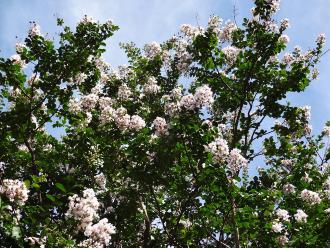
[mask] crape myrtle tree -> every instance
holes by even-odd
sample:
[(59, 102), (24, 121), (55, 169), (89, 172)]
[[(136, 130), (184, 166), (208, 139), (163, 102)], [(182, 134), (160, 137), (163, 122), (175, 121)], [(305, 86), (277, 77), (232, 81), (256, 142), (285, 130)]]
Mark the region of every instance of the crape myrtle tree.
[[(290, 38), (283, 32), (290, 26), (287, 19), (276, 22), (273, 16), (279, 8), (279, 0), (255, 0), (251, 18), (244, 19), (241, 25), (231, 22), (223, 23), (219, 17), (211, 16), (206, 27), (182, 25), (178, 34), (162, 44), (153, 42), (140, 49), (133, 44), (122, 44), (130, 64), (113, 69), (102, 58), (106, 40), (119, 28), (109, 21), (101, 25), (85, 15), (74, 30), (64, 26), (63, 20), (57, 19), (61, 30), (57, 43), (42, 34), (38, 25), (33, 22), (25, 42), (16, 44), (17, 53), (8, 59), (0, 58), (0, 88), (1, 92), (0, 129), (0, 247), (284, 247), (330, 247), (330, 208), (329, 149), (330, 123), (326, 124), (321, 134), (311, 135), (310, 108), (292, 106), (284, 100), (289, 92), (302, 92), (318, 74), (315, 67), (323, 53), (324, 35), (318, 36), (315, 48), (303, 52), (297, 45), (292, 52), (284, 52)], [(47, 132), (45, 125), (66, 130), (60, 138), (53, 137)], [(257, 156), (266, 161), (258, 171), (248, 170), (249, 166)]]

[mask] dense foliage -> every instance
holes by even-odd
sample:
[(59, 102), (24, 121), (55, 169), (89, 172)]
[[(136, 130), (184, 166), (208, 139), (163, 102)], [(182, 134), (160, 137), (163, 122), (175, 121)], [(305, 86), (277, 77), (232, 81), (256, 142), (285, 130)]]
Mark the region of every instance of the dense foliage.
[[(273, 16), (279, 8), (279, 0), (256, 0), (251, 18), (245, 18), (239, 27), (233, 22), (223, 23), (219, 17), (211, 16), (206, 28), (183, 24), (178, 34), (162, 44), (153, 42), (140, 49), (132, 44), (121, 44), (128, 57), (129, 65), (112, 68), (102, 60), (106, 40), (119, 28), (109, 21), (102, 25), (85, 16), (74, 30), (64, 26), (63, 20), (58, 19), (58, 25), (63, 28), (56, 42), (43, 36), (38, 25), (33, 23), (24, 43), (16, 44), (17, 53), (8, 59), (0, 57), (0, 247), (281, 247), (330, 247), (330, 197), (329, 158), (330, 122), (320, 135), (312, 135), (309, 121), (311, 108), (291, 106), (285, 99), (289, 92), (302, 92), (318, 74), (315, 67), (321, 56), (325, 38), (321, 34), (317, 39), (315, 48), (304, 52), (297, 46), (292, 52), (285, 52), (289, 37), (284, 34), (290, 23), (286, 19), (276, 22)], [(264, 157), (265, 164), (257, 171), (249, 170), (249, 166), (256, 157)], [(52, 137), (45, 126), (65, 130), (60, 138)]]

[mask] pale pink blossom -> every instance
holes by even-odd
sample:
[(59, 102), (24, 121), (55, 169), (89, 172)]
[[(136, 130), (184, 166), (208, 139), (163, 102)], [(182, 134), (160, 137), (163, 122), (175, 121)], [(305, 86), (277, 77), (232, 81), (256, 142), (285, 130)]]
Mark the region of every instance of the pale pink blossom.
[(158, 93), (160, 90), (160, 86), (158, 85), (155, 77), (149, 77), (147, 82), (144, 86), (143, 88), (143, 92), (147, 95), (150, 95)]
[(206, 152), (210, 152), (212, 154), (212, 158), (214, 163), (223, 163), (229, 154), (229, 148), (226, 140), (225, 140), (221, 138), (216, 138), (214, 141), (205, 146), (205, 150)]
[(137, 115), (132, 115), (130, 121), (130, 129), (137, 131), (145, 127), (146, 125), (145, 121), (139, 116)]
[(272, 231), (276, 233), (278, 233), (282, 232), (283, 228), (283, 227), (282, 223), (276, 222), (275, 221), (272, 225)]
[(153, 122), (153, 127), (155, 130), (155, 135), (158, 136), (167, 135), (168, 133), (168, 126), (165, 119), (161, 117), (156, 117), (156, 118)]
[(196, 108), (196, 104), (194, 96), (191, 94), (186, 95), (182, 96), (181, 100), (180, 101), (180, 107), (190, 110), (192, 110)]
[(294, 215), (294, 219), (295, 218), (297, 222), (305, 222), (306, 224), (307, 220), (308, 215), (303, 211), (304, 210), (298, 209), (296, 214)]
[(130, 100), (130, 98), (133, 94), (131, 90), (126, 84), (121, 84), (123, 85), (119, 86), (118, 91), (118, 98), (125, 101)]
[(2, 184), (1, 186), (0, 184), (0, 193), (8, 198), (10, 202), (14, 202), (18, 205), (24, 205), (25, 203), (28, 199), (28, 195), (29, 191), (26, 187), (24, 183), (24, 182), (21, 181), (16, 179), (3, 179)]
[(300, 195), (303, 200), (311, 205), (319, 204), (321, 201), (321, 199), (318, 193), (305, 189), (301, 192), (301, 195)]
[(162, 49), (160, 45), (156, 42), (152, 42), (149, 44), (145, 45), (144, 50), (146, 57), (152, 59), (154, 58), (161, 53)]
[(283, 192), (285, 195), (294, 194), (295, 192), (295, 186), (291, 184), (287, 184), (283, 186)]
[(230, 169), (233, 174), (240, 170), (242, 168), (246, 168), (247, 166), (248, 161), (241, 155), (241, 151), (239, 149), (235, 148), (231, 150), (229, 155), (227, 159), (229, 169)]
[(67, 217), (75, 219), (79, 224), (77, 225), (78, 230), (85, 230), (86, 227), (92, 224), (93, 220), (99, 217), (97, 213), (97, 209), (98, 210), (100, 205), (93, 189), (87, 189), (83, 191), (83, 196), (81, 197), (75, 194), (75, 195), (69, 197), (69, 208), (66, 214)]
[(287, 236), (285, 235), (280, 235), (282, 236), (278, 236), (277, 239), (278, 243), (282, 246), (286, 245), (287, 244), (289, 240)]
[(282, 209), (278, 209), (276, 212), (277, 217), (281, 220), (285, 221), (289, 221), (289, 218), (290, 216), (287, 210)]
[(209, 106), (213, 103), (214, 99), (213, 100), (213, 95), (212, 91), (209, 86), (205, 85), (204, 85), (197, 88), (194, 95), (194, 100), (197, 108), (198, 107)]

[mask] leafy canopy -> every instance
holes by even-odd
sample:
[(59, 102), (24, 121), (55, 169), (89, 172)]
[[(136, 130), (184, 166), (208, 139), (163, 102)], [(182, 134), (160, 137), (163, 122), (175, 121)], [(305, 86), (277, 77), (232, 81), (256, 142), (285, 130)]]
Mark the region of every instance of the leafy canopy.
[[(224, 23), (219, 17), (211, 16), (206, 27), (183, 24), (179, 33), (161, 44), (153, 42), (140, 49), (132, 43), (121, 45), (128, 57), (129, 65), (112, 68), (102, 58), (105, 48), (105, 41), (119, 28), (110, 21), (103, 24), (84, 16), (74, 30), (64, 25), (64, 21), (59, 18), (57, 24), (62, 28), (58, 43), (43, 36), (38, 25), (33, 22), (25, 42), (16, 44), (17, 53), (10, 58), (0, 58), (0, 247), (261, 247), (329, 247), (330, 185), (329, 172), (329, 151), (330, 123), (327, 123), (322, 133), (316, 136), (311, 134), (309, 107), (292, 106), (284, 100), (289, 92), (303, 92), (317, 74), (315, 67), (321, 57), (325, 38), (321, 34), (317, 39), (315, 48), (304, 52), (297, 46), (291, 53), (285, 50), (290, 38), (284, 34), (290, 23), (285, 19), (277, 23), (273, 16), (279, 8), (279, 0), (256, 0), (252, 16), (244, 19), (241, 25), (231, 22)], [(248, 169), (255, 158), (262, 156), (266, 163), (256, 173)], [(46, 126), (66, 130), (60, 138), (55, 138), (47, 132)]]

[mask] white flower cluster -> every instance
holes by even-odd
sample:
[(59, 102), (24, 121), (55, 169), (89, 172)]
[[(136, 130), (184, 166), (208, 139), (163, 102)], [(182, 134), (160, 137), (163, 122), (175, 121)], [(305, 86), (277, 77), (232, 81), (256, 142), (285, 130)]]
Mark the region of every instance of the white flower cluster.
[(133, 73), (133, 69), (126, 65), (122, 65), (117, 67), (119, 68), (111, 74), (113, 74), (113, 76), (114, 76), (118, 79), (127, 80)]
[(180, 107), (179, 103), (175, 102), (166, 102), (164, 106), (165, 113), (170, 116), (171, 116), (171, 117), (176, 115), (180, 111)]
[(115, 110), (113, 114), (113, 118), (116, 124), (119, 129), (124, 131), (125, 130), (129, 128), (130, 120), (130, 115), (127, 114), (127, 112), (126, 108), (122, 107), (119, 107), (119, 108)]
[(231, 21), (227, 21), (223, 27), (221, 29), (220, 27), (222, 24), (223, 20), (217, 16), (213, 16), (209, 18), (208, 24), (208, 28), (217, 35), (221, 43), (222, 42), (228, 42), (232, 40), (232, 36), (233, 32), (237, 30), (237, 27), (235, 23)]
[[(166, 114), (166, 115), (173, 116), (177, 115), (180, 111), (181, 110), (180, 101), (182, 97), (182, 88), (178, 87), (176, 87), (171, 91), (170, 95), (164, 95), (162, 98), (162, 99), (164, 103), (164, 110)], [(169, 101), (171, 98), (173, 101), (174, 102)], [(187, 106), (190, 106), (190, 104), (187, 104)], [(193, 104), (194, 106), (194, 103)]]
[(76, 83), (78, 85), (82, 84), (87, 78), (87, 75), (84, 73), (78, 73), (74, 78), (72, 81)]
[[(84, 110), (90, 111), (95, 108), (98, 104), (100, 109), (100, 113), (99, 120), (101, 125), (103, 125), (114, 121), (117, 126), (120, 130), (125, 130), (129, 129), (137, 131), (141, 129), (146, 125), (144, 120), (140, 116), (136, 115), (131, 116), (127, 114), (127, 110), (123, 107), (119, 107), (118, 109), (114, 109), (113, 105), (116, 101), (107, 96), (98, 97), (101, 92), (103, 84), (98, 84), (92, 89), (92, 93), (87, 95), (83, 95), (79, 100), (74, 98), (70, 99), (68, 105), (70, 112), (75, 113), (80, 112)], [(132, 94), (129, 87), (125, 83), (119, 87), (118, 92), (118, 98), (127, 100)], [(85, 122), (82, 124), (88, 124), (92, 120), (92, 116), (91, 112), (85, 112), (86, 118)]]
[(188, 110), (193, 110), (196, 106), (196, 104), (194, 96), (191, 94), (186, 95), (182, 96), (181, 100), (180, 101), (179, 106), (184, 108)]
[(219, 28), (222, 23), (223, 20), (220, 17), (216, 16), (211, 16), (208, 21), (208, 28), (212, 29), (210, 30), (215, 30)]
[(90, 237), (86, 240), (85, 240), (78, 245), (80, 247), (84, 247), (88, 248), (93, 247), (98, 248), (102, 248), (108, 245), (109, 245), (111, 239), (111, 235), (115, 233), (115, 228), (112, 224), (108, 223), (108, 219), (104, 218), (103, 218), (96, 224), (87, 226), (84, 233), (85, 236)]
[(294, 217), (296, 220), (296, 221), (300, 223), (301, 222), (305, 222), (305, 223), (307, 222), (307, 218), (308, 216), (303, 210), (299, 209), (298, 208), (296, 215), (295, 213)]
[(282, 223), (275, 221), (274, 223), (273, 221), (272, 227), (273, 228), (271, 228), (273, 232), (277, 233), (281, 233), (283, 229), (284, 228)]
[(330, 177), (328, 177), (325, 182), (323, 186), (324, 186), (324, 191), (325, 197), (329, 199), (330, 201)]
[(224, 53), (226, 61), (229, 66), (232, 66), (235, 62), (237, 58), (237, 57), (241, 50), (240, 49), (233, 46), (228, 46), (222, 49), (223, 54)]
[[(279, 208), (276, 212), (277, 219), (274, 220), (271, 228), (274, 233), (282, 233), (285, 228), (285, 227), (282, 222), (286, 222), (289, 221), (290, 216), (287, 210), (281, 209)], [(279, 245), (285, 245), (288, 241), (288, 237), (285, 235), (281, 235), (277, 237), (277, 241), (281, 244)]]
[(28, 78), (27, 82), (30, 86), (40, 81), (40, 76), (37, 74), (33, 73), (29, 79)]
[(114, 25), (114, 21), (112, 19), (108, 19), (105, 24), (110, 28)]
[(219, 137), (220, 138), (217, 138), (212, 142), (205, 146), (205, 149), (206, 151), (211, 153), (212, 154), (212, 158), (214, 163), (220, 163), (225, 161), (225, 159), (229, 154), (229, 148), (226, 140), (223, 139)]
[(114, 103), (115, 102), (112, 98), (108, 97), (100, 97), (98, 101), (100, 108), (100, 109), (104, 109), (108, 107), (111, 107)]
[(188, 43), (187, 45), (187, 43), (183, 41), (179, 41), (178, 43), (177, 41), (176, 57), (178, 61), (177, 62), (177, 69), (178, 69), (180, 73), (186, 73), (192, 61), (192, 56), (187, 50)]
[(101, 125), (103, 125), (111, 122), (112, 121), (113, 121), (114, 112), (115, 110), (110, 106), (106, 106), (102, 108), (101, 107), (101, 112), (99, 118)]
[(144, 49), (145, 55), (147, 58), (152, 59), (154, 58), (162, 52), (162, 49), (160, 45), (156, 42), (152, 42), (149, 44), (145, 45)]
[(319, 45), (323, 45), (325, 43), (326, 39), (325, 34), (319, 34), (319, 36), (317, 38), (316, 43)]
[(312, 125), (308, 124), (305, 124), (303, 125), (304, 129), (304, 133), (306, 136), (311, 135), (312, 129)]
[(24, 144), (22, 144), (17, 147), (19, 151), (28, 152), (29, 152), (29, 151), (26, 145)]
[(267, 31), (269, 32), (273, 32), (277, 33), (279, 32), (279, 28), (276, 22), (274, 21), (276, 20), (266, 20), (268, 21), (263, 21), (262, 23)]
[(168, 126), (165, 119), (161, 117), (156, 117), (153, 122), (153, 127), (155, 130), (155, 135), (157, 136), (168, 135)]
[(282, 63), (288, 66), (294, 61), (294, 57), (293, 56), (291, 53), (285, 53), (282, 59)]
[(308, 173), (305, 171), (304, 173), (304, 177), (303, 175), (302, 180), (308, 183), (312, 182), (312, 178), (310, 178)]
[(8, 198), (10, 202), (15, 202), (16, 204), (21, 206), (25, 204), (25, 203), (28, 199), (28, 195), (29, 191), (26, 187), (24, 183), (24, 182), (21, 181), (16, 179), (5, 179), (2, 181), (2, 185), (0, 185), (0, 194), (4, 195)]
[(37, 244), (39, 245), (39, 248), (43, 248), (47, 247), (45, 246), (47, 238), (46, 236), (45, 236), (41, 238), (35, 237), (30, 237), (24, 238), (24, 241), (29, 243), (29, 244), (33, 246)]
[(212, 158), (214, 163), (221, 163), (226, 161), (231, 172), (234, 174), (242, 168), (247, 167), (247, 163), (248, 161), (241, 155), (241, 151), (236, 148), (232, 149), (229, 153), (229, 148), (226, 140), (219, 137), (212, 142), (207, 145), (204, 146), (206, 152), (210, 152), (212, 154)]
[(285, 160), (281, 160), (281, 165), (287, 168), (288, 169), (292, 168), (293, 162), (291, 159), (283, 159)]
[(204, 31), (201, 27), (196, 27), (189, 24), (183, 24), (180, 26), (180, 30), (183, 34), (189, 38), (193, 39), (194, 38), (198, 36), (199, 35), (203, 35)]
[(104, 174), (102, 173), (100, 173), (94, 176), (95, 183), (98, 184), (96, 185), (102, 189), (105, 189), (106, 187), (106, 178)]
[(95, 145), (91, 145), (87, 155), (87, 160), (88, 164), (96, 168), (102, 168), (104, 164), (104, 160), (103, 160), (101, 152), (98, 145), (94, 146)]
[(91, 112), (86, 112), (85, 114), (85, 118), (81, 124), (82, 127), (86, 127), (92, 120), (93, 116)]
[(144, 86), (143, 89), (143, 91), (146, 95), (150, 95), (158, 93), (160, 91), (160, 87), (161, 86), (157, 85), (157, 81), (156, 81), (155, 77), (149, 77), (147, 82)]
[(167, 71), (171, 71), (171, 65), (173, 61), (172, 54), (168, 50), (164, 50), (161, 54), (162, 65), (165, 70)]
[(330, 170), (330, 163), (322, 163), (320, 167), (321, 171), (324, 173), (329, 172)]
[(207, 119), (208, 120), (205, 120), (202, 122), (202, 126), (207, 126), (208, 128), (212, 128), (213, 127), (212, 122), (213, 121), (211, 121)]
[(280, 245), (283, 246), (288, 243), (289, 240), (287, 236), (285, 235), (281, 235), (277, 237), (277, 240)]
[(109, 97), (100, 97), (98, 102), (101, 112), (99, 118), (100, 122), (102, 125), (108, 123), (110, 123), (113, 119), (113, 115), (115, 110), (112, 107), (115, 101)]
[(81, 110), (81, 106), (79, 100), (75, 98), (71, 98), (69, 101), (68, 105), (69, 109), (70, 112), (75, 113), (80, 112)]
[(285, 18), (281, 20), (280, 25), (282, 29), (286, 29), (290, 27), (289, 19)]
[(324, 210), (325, 213), (330, 215), (330, 208), (328, 208)]
[(145, 127), (146, 125), (145, 121), (138, 115), (132, 115), (130, 119), (129, 128), (133, 130), (137, 131)]
[(286, 44), (288, 44), (290, 40), (290, 39), (288, 35), (281, 35), (279, 38), (279, 42)]
[(267, 0), (270, 5), (271, 9), (271, 12), (276, 12), (280, 10), (280, 0)]
[(98, 102), (98, 96), (96, 94), (90, 93), (92, 94), (84, 95), (82, 96), (80, 100), (80, 104), (82, 108), (86, 110), (90, 110), (94, 108), (95, 108), (95, 107)]
[(214, 100), (213, 99), (213, 93), (209, 86), (205, 85), (198, 87), (195, 92), (194, 97), (195, 102), (196, 106), (197, 107), (210, 106), (210, 104), (212, 104)]
[(182, 97), (180, 101), (179, 106), (184, 108), (188, 110), (192, 110), (196, 108), (196, 107), (200, 108), (206, 106), (206, 107), (210, 106), (213, 102), (214, 100), (212, 91), (209, 86), (205, 85), (204, 85), (197, 88), (194, 95), (190, 94), (183, 96)]
[(95, 22), (91, 16), (84, 15), (84, 17), (79, 21), (78, 25), (81, 24), (95, 23)]
[(105, 61), (103, 57), (101, 57), (90, 55), (88, 59), (89, 59), (89, 62), (93, 62), (94, 65), (99, 69), (101, 73), (107, 73), (111, 67), (109, 63)]
[(172, 98), (176, 99), (180, 99), (182, 95), (182, 88), (180, 87), (175, 87), (177, 88), (173, 88), (170, 95), (171, 95)]
[(301, 108), (303, 116), (306, 121), (310, 120), (311, 116), (311, 107), (309, 106), (305, 106)]
[(311, 205), (319, 204), (321, 201), (321, 199), (318, 193), (305, 189), (301, 192), (301, 195), (300, 195), (303, 200)]
[[(308, 50), (304, 53), (302, 53), (301, 48), (302, 47), (296, 46), (294, 48), (294, 53), (285, 53), (283, 57), (281, 62), (283, 65), (290, 66), (294, 63), (301, 63), (301, 62), (305, 63), (309, 63), (310, 59), (315, 55), (312, 54), (314, 54), (313, 50)], [(318, 73), (316, 69), (314, 69), (311, 73), (311, 78), (314, 79), (317, 77)]]
[(79, 230), (85, 230), (87, 226), (91, 225), (94, 219), (98, 218), (99, 217), (97, 213), (97, 211), (100, 205), (95, 195), (95, 193), (93, 189), (86, 189), (83, 191), (83, 195), (82, 197), (78, 197), (78, 195), (74, 195), (69, 197), (69, 208), (66, 214), (66, 216), (70, 218), (71, 217), (77, 221), (79, 222), (78, 229)]
[[(115, 228), (112, 224), (108, 223), (108, 219), (105, 218), (101, 220), (96, 224), (93, 225), (93, 220), (99, 218), (97, 211), (100, 205), (96, 197), (93, 189), (84, 189), (82, 198), (77, 196), (76, 194), (69, 198), (69, 208), (66, 214), (66, 216), (75, 220), (79, 223), (77, 227), (79, 231), (84, 231), (84, 235), (89, 238), (81, 243), (77, 247), (93, 247), (102, 248), (108, 245), (111, 239), (110, 235), (115, 233)], [(95, 178), (100, 184), (104, 185), (105, 183), (103, 174), (98, 174)]]
[(327, 137), (330, 137), (330, 126), (325, 126), (322, 131), (323, 135)]
[(26, 45), (23, 43), (16, 43), (15, 48), (16, 48), (16, 52), (18, 53), (22, 53), (24, 50), (25, 47), (26, 49)]
[(100, 97), (98, 102), (99, 104), (100, 110), (101, 112), (99, 118), (101, 124), (103, 125), (111, 122), (114, 121), (116, 125), (120, 130), (124, 131), (128, 129), (137, 131), (141, 129), (146, 126), (146, 124), (144, 120), (138, 115), (134, 115), (130, 116), (131, 115), (127, 114), (127, 109), (123, 107), (118, 107), (120, 108), (115, 109), (111, 106), (116, 102), (114, 100), (109, 97)]
[(233, 32), (237, 30), (237, 27), (235, 23), (230, 21), (226, 22), (225, 26), (221, 29), (220, 30), (219, 34), (218, 34), (220, 41), (226, 42), (227, 41), (231, 41)]
[(125, 101), (130, 100), (130, 98), (133, 94), (131, 90), (126, 84), (121, 84), (123, 85), (119, 86), (118, 91), (118, 97), (120, 100), (124, 100)]
[(235, 148), (231, 150), (229, 155), (227, 159), (228, 166), (232, 173), (234, 174), (242, 168), (246, 168), (247, 167), (247, 163), (248, 161), (241, 155), (241, 151), (239, 149)]
[(281, 220), (284, 221), (289, 221), (290, 216), (287, 210), (282, 209), (278, 209), (276, 212), (277, 217)]
[(112, 117), (114, 120), (118, 128), (123, 131), (129, 129), (137, 131), (143, 128), (146, 124), (145, 122), (140, 116), (136, 115), (130, 116), (131, 115), (127, 114), (127, 110), (123, 107), (121, 107), (119, 108), (113, 112), (113, 116)]
[(21, 59), (21, 56), (17, 54), (13, 55), (10, 57), (11, 62), (16, 65), (18, 65), (22, 68), (24, 68), (26, 65), (25, 61)]
[(38, 24), (34, 23), (30, 26), (30, 28), (28, 34), (31, 38), (35, 36), (41, 36), (40, 26)]
[(3, 172), (6, 167), (6, 163), (2, 162), (1, 160), (0, 162), (0, 173), (4, 173)]

